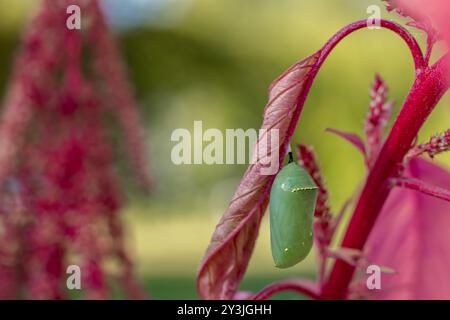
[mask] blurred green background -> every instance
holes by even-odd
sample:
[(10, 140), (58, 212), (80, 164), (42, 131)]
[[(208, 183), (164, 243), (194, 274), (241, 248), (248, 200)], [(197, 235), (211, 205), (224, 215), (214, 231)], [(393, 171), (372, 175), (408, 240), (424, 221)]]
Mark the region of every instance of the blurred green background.
[[(245, 169), (246, 165), (174, 165), (170, 158), (171, 149), (175, 144), (170, 141), (171, 132), (177, 128), (193, 129), (193, 120), (202, 120), (204, 129), (211, 128), (260, 128), (269, 83), (292, 64), (317, 50), (339, 29), (352, 21), (367, 18), (366, 8), (373, 3), (381, 6), (383, 18), (401, 20), (397, 16), (386, 12), (381, 1), (355, 0), (145, 0), (136, 1), (104, 0), (103, 4), (118, 37), (140, 105), (149, 142), (148, 157), (158, 184), (150, 196), (142, 196), (124, 174), (123, 180), (128, 196), (128, 204), (124, 211), (129, 247), (135, 259), (140, 276), (154, 298), (196, 298), (195, 275), (216, 223), (226, 207)], [(361, 156), (347, 143), (323, 130), (329, 126), (361, 134), (369, 100), (368, 90), (376, 72), (380, 73), (390, 86), (390, 98), (396, 101), (396, 114), (413, 80), (414, 72), (411, 56), (406, 46), (397, 35), (385, 30), (361, 30), (348, 38), (335, 49), (319, 73), (307, 102), (293, 141), (312, 144), (317, 152), (331, 195), (332, 206), (336, 211), (362, 182), (366, 173)], [(21, 32), (36, 0), (0, 0), (0, 93), (3, 97)], [(299, 276), (315, 277), (315, 263), (313, 255), (296, 267), (281, 271), (273, 266), (270, 250), (268, 224), (265, 219), (242, 289), (257, 290), (277, 279)], [(446, 96), (422, 130), (420, 141), (449, 127), (450, 110)], [(449, 166), (450, 156), (442, 156), (435, 160)], [(417, 30), (412, 30), (423, 44), (423, 38)]]

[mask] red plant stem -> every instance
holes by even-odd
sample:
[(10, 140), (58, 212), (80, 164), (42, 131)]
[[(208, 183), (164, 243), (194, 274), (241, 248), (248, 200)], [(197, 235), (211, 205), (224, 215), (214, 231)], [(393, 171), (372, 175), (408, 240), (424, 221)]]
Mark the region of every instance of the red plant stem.
[[(341, 245), (343, 247), (361, 250), (365, 243), (380, 211), (390, 192), (389, 179), (397, 176), (399, 166), (414, 140), (419, 130), (442, 96), (448, 88), (447, 76), (450, 63), (450, 54), (447, 54), (431, 67), (427, 67), (418, 74), (401, 111), (372, 169), (369, 174), (353, 214)], [(346, 297), (349, 284), (353, 276), (355, 267), (337, 259), (322, 291), (321, 298), (326, 299), (342, 299)]]
[(424, 181), (418, 179), (412, 178), (399, 178), (392, 181), (395, 186), (406, 188), (413, 190), (435, 197), (446, 201), (450, 201), (450, 191), (446, 189), (436, 186), (428, 184)]

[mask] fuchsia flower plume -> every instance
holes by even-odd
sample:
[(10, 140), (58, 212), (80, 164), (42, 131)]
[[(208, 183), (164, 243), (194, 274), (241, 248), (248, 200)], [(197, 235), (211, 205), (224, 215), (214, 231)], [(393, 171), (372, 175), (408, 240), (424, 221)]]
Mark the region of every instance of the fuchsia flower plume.
[[(106, 298), (111, 296), (110, 283), (115, 277), (129, 298), (140, 298), (144, 295), (134, 279), (133, 266), (125, 248), (122, 225), (119, 214), (122, 202), (122, 196), (114, 165), (114, 156), (105, 120), (107, 113), (116, 115), (125, 135), (132, 163), (143, 186), (148, 187), (150, 183), (144, 155), (143, 133), (132, 92), (125, 75), (125, 71), (111, 33), (108, 29), (97, 1), (43, 0), (24, 36), (23, 44), (14, 68), (0, 123), (0, 180), (2, 192), (0, 203), (0, 298), (18, 298), (51, 299), (67, 298), (66, 268), (73, 263), (82, 269), (82, 287), (86, 298)], [(66, 8), (73, 4), (80, 5), (82, 13), (82, 30), (69, 30), (66, 26)], [(117, 272), (110, 273), (106, 266), (112, 263), (116, 266)]]

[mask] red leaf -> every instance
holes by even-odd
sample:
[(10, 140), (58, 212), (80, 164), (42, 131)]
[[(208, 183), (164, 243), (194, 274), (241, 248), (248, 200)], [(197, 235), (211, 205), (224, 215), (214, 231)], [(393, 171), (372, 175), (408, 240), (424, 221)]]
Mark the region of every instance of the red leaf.
[[(388, 11), (393, 11), (402, 16), (411, 19), (411, 21), (407, 23), (407, 25), (421, 29), (427, 32), (436, 32), (433, 28), (432, 23), (429, 18), (418, 10), (422, 10), (424, 6), (423, 0), (382, 0), (387, 2), (386, 6)], [(418, 7), (410, 6), (410, 3), (415, 3), (413, 4)], [(427, 0), (428, 2), (431, 0)]]
[(444, 37), (446, 41), (450, 41), (450, 23), (448, 19), (448, 16), (450, 12), (450, 5), (448, 0), (392, 0), (391, 2), (395, 5), (397, 9), (401, 14), (411, 16), (418, 24), (418, 26), (427, 31), (435, 29), (440, 37)]
[(347, 132), (332, 128), (327, 128), (326, 131), (333, 133), (344, 139), (350, 143), (354, 146), (364, 155), (365, 155), (365, 148), (364, 143), (360, 137), (356, 134)]
[[(275, 176), (262, 175), (260, 171), (262, 166), (259, 162), (249, 166), (235, 194), (221, 220), (217, 226), (199, 271), (197, 283), (198, 292), (205, 299), (231, 299), (235, 294), (240, 281), (245, 273), (257, 236), (261, 219), (267, 207), (270, 189)], [(269, 89), (269, 101), (265, 109), (264, 118), (262, 129), (279, 129), (279, 146), (271, 146), (268, 155), (275, 151), (279, 156), (280, 164), (284, 158), (290, 141), (312, 81), (318, 70), (320, 51), (313, 55), (295, 64), (273, 83)], [(260, 137), (256, 147), (265, 147), (264, 142)]]
[[(414, 190), (402, 189), (395, 189), (391, 194), (369, 237), (365, 250), (370, 263), (388, 267), (396, 271), (395, 274), (381, 274), (381, 290), (366, 291), (370, 298), (383, 299), (450, 299), (450, 275), (448, 267), (450, 263), (450, 234), (448, 230), (450, 223), (450, 203), (421, 193)], [(407, 169), (409, 175), (417, 179), (425, 180), (431, 184), (450, 188), (450, 173), (442, 168), (430, 162), (420, 159), (413, 159)]]

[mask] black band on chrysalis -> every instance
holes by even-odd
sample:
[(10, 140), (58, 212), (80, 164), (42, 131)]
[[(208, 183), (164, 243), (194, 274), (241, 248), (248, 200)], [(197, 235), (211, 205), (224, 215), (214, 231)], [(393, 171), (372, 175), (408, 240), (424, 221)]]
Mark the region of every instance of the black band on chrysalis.
[(288, 158), (288, 163), (290, 163), (294, 162), (293, 155), (292, 151), (289, 151), (288, 154), (289, 160)]

